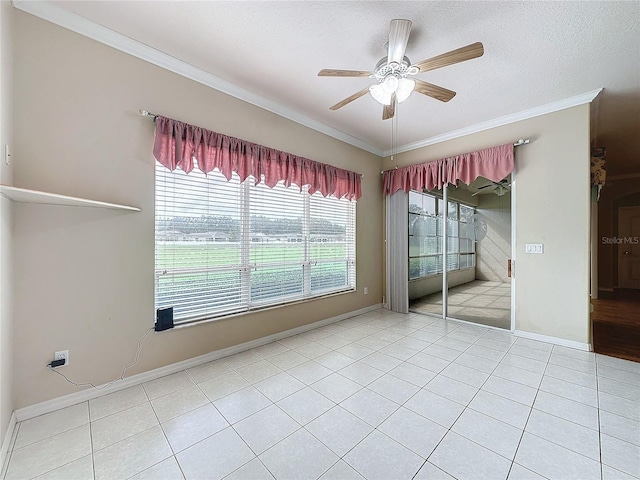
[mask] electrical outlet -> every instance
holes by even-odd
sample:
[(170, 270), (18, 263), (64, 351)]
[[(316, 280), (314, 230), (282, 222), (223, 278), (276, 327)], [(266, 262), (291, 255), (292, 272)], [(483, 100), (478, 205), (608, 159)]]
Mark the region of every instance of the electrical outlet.
[(10, 165), (10, 158), (11, 156), (10, 152), (10, 148), (8, 144), (5, 144), (5, 161), (6, 165)]
[(66, 366), (69, 365), (69, 353), (68, 349), (63, 351), (59, 351), (54, 353), (54, 360), (65, 359), (65, 364), (62, 366)]
[(368, 287), (364, 287), (364, 295), (368, 295)]

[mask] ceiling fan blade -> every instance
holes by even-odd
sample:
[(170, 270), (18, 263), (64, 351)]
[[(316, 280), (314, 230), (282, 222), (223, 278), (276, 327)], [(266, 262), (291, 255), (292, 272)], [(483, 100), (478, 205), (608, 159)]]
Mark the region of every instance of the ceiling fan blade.
[(477, 42), (466, 46), (414, 64), (422, 72), (428, 71), (454, 64), (482, 56), (484, 52), (483, 43)]
[(447, 102), (453, 98), (457, 93), (439, 86), (422, 81), (418, 79), (414, 79), (415, 81), (415, 86), (414, 91), (431, 97), (444, 102)]
[(397, 94), (393, 93), (391, 99), (390, 105), (384, 105), (383, 110), (383, 114), (382, 119), (385, 120), (393, 118), (395, 114), (396, 99), (396, 95)]
[(328, 69), (322, 69), (318, 74), (318, 76), (339, 77), (369, 77), (373, 72), (360, 71), (350, 70)]
[(412, 24), (411, 20), (399, 19), (395, 19), (391, 21), (388, 48), (388, 63), (395, 62), (401, 64), (404, 56), (410, 33)]
[(369, 87), (367, 87), (362, 90), (346, 98), (340, 102), (330, 107), (330, 110), (336, 110), (361, 97), (365, 95), (369, 92)]

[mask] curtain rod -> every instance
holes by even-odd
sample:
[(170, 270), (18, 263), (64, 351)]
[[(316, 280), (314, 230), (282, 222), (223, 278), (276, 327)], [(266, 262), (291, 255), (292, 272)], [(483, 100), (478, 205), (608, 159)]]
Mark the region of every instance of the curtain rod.
[[(139, 115), (141, 116), (148, 117), (152, 117), (154, 121), (155, 123), (155, 121), (160, 115), (152, 113), (146, 110), (140, 109), (139, 111)], [(365, 174), (360, 174), (361, 178), (365, 178)]]
[[(517, 147), (528, 144), (530, 143), (530, 139), (520, 139), (513, 143), (514, 148), (515, 147)], [(384, 170), (379, 173), (384, 174), (385, 171)], [(395, 169), (397, 170), (398, 168), (396, 165)]]

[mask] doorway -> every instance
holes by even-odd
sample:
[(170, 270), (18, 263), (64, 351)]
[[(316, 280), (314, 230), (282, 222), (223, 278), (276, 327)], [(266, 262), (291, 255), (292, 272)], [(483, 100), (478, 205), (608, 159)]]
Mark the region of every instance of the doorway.
[(446, 186), (442, 192), (409, 192), (409, 282), (408, 291), (411, 311), (450, 319), (459, 320), (510, 330), (512, 326), (512, 288), (509, 267), (512, 256), (512, 222), (511, 195), (512, 183), (509, 177), (498, 183), (480, 178), (469, 186)]

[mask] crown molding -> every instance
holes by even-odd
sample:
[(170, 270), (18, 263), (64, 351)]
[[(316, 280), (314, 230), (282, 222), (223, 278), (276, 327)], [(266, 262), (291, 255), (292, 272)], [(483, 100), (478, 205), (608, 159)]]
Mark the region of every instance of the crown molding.
[(182, 76), (249, 103), (300, 124), (376, 155), (382, 157), (383, 151), (359, 139), (283, 106), (274, 101), (251, 92), (187, 63), (110, 29), (61, 8), (55, 5), (45, 1), (12, 0), (13, 6), (18, 9), (121, 51)]
[(385, 157), (395, 154), (406, 152), (431, 145), (476, 133), (498, 127), (558, 111), (591, 102), (603, 91), (603, 87), (599, 89), (540, 106), (511, 114), (491, 120), (415, 142), (407, 144), (397, 147), (394, 151), (388, 150), (384, 151)]
[[(281, 105), (274, 101), (251, 92), (187, 63), (110, 29), (61, 8), (49, 2), (38, 0), (12, 0), (13, 7), (60, 26), (182, 76), (261, 108), (356, 147), (382, 157), (391, 156), (392, 150), (382, 150), (364, 141)], [(516, 122), (583, 104), (592, 102), (603, 89), (601, 88), (593, 91), (523, 111), (511, 114), (457, 130), (400, 146), (394, 149), (394, 153), (402, 153)]]

